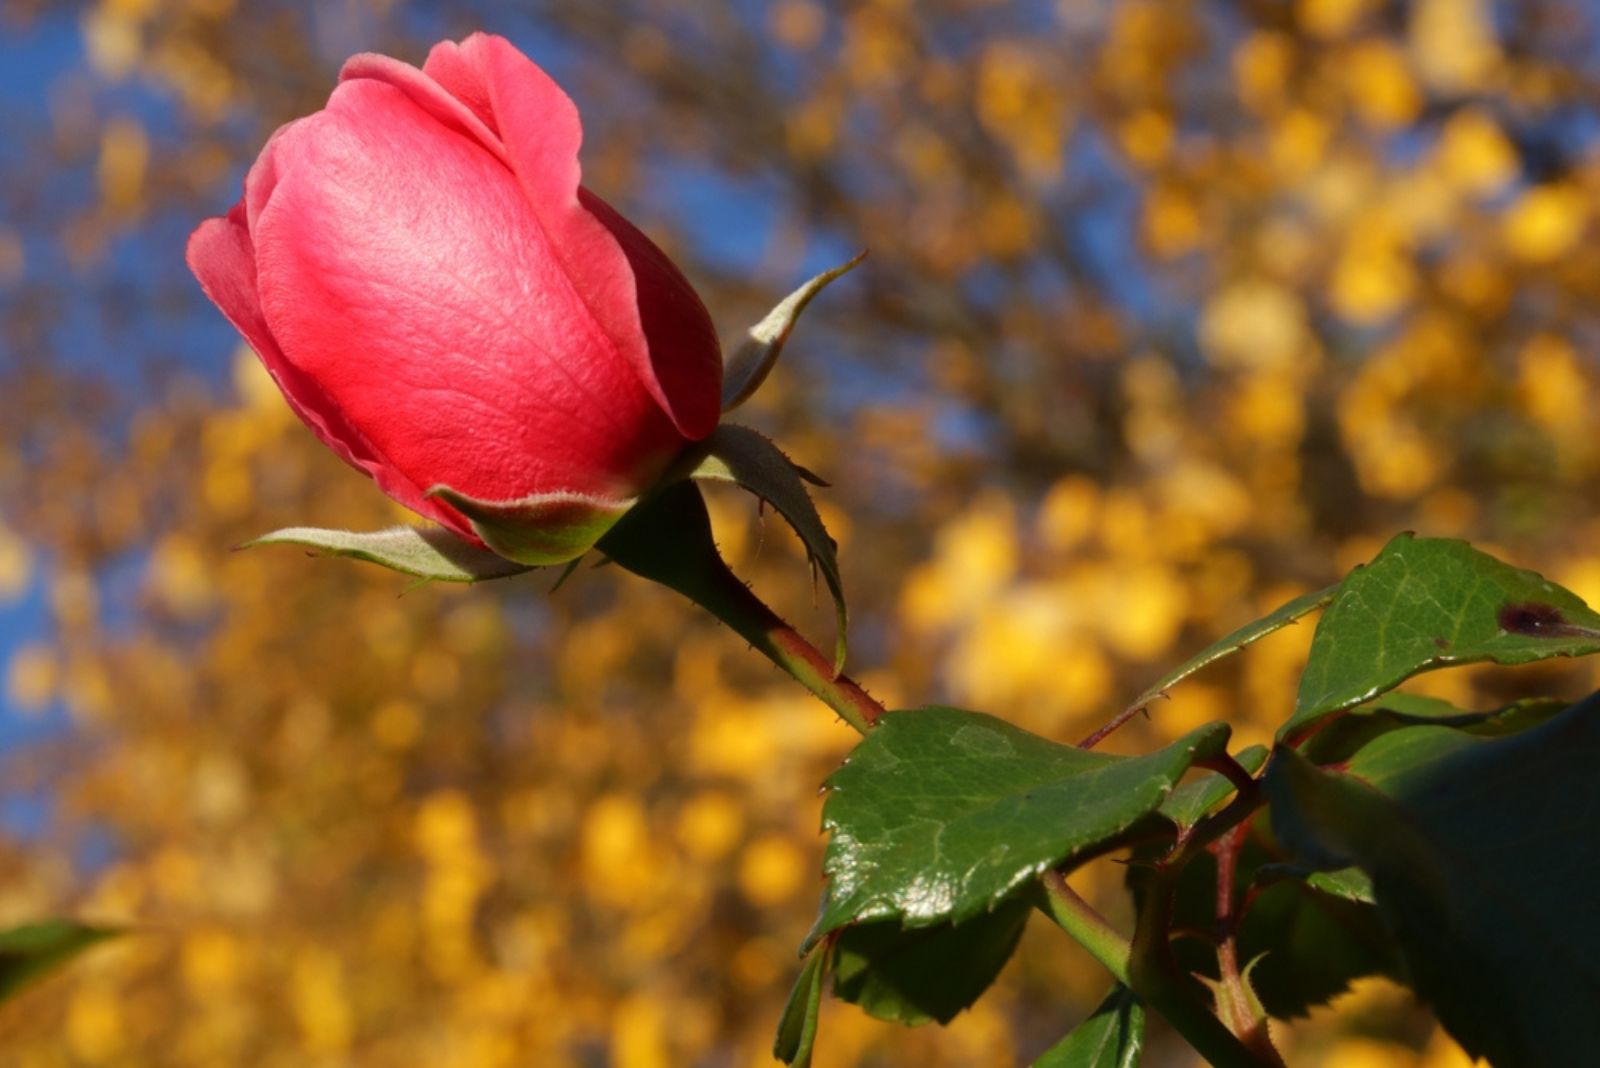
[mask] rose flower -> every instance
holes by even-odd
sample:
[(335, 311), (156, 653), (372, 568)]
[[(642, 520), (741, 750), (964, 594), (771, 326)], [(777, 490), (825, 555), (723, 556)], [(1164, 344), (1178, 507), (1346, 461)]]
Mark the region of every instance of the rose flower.
[(226, 216), (205, 221), (189, 239), (188, 262), (205, 291), (252, 346), (296, 413), (321, 440), (401, 504), (476, 542), (496, 523), (493, 547), (525, 564), (555, 563), (582, 554), (693, 443), (711, 434), (719, 419), (722, 361), (711, 318), (684, 276), (648, 238), (579, 182), (581, 127), (575, 106), (554, 81), (504, 39), (483, 34), (434, 46), (421, 70), (389, 57), (360, 54), (347, 62), (325, 108), (277, 130), (247, 174), (243, 198)]

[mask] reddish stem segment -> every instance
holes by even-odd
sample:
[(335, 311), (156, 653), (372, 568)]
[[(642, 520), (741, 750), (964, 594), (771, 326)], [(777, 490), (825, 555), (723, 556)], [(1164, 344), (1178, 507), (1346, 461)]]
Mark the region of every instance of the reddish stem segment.
[(1140, 704), (1125, 709), (1107, 723), (1077, 743), (1077, 748), (1088, 750), (1093, 748), (1108, 736), (1117, 730), (1136, 715), (1147, 710), (1146, 705)]
[(634, 507), (598, 544), (599, 549), (629, 571), (681, 593), (717, 617), (834, 710), (860, 733), (866, 734), (885, 710), (852, 679), (836, 671), (832, 662), (774, 612), (731, 571), (716, 549), (708, 514), (698, 489), (691, 482), (673, 483)]
[[(1238, 964), (1235, 931), (1234, 891), (1237, 873), (1237, 864), (1248, 822), (1244, 822), (1227, 832), (1216, 842), (1216, 933), (1221, 980), (1227, 992), (1224, 1000), (1236, 1008), (1247, 1003), (1243, 988), (1243, 982)], [(1238, 1033), (1242, 1020), (1229, 1021)]]
[(1218, 960), (1220, 977), (1217, 998), (1219, 1016), (1252, 1052), (1273, 1064), (1281, 1064), (1281, 1058), (1272, 1044), (1264, 1020), (1260, 1018), (1255, 1002), (1239, 966), (1236, 933), (1240, 913), (1236, 910), (1234, 898), (1238, 863), (1250, 822), (1247, 818), (1218, 839), (1215, 849), (1217, 862), (1216, 909)]
[(835, 711), (862, 735), (873, 727), (886, 709), (849, 676), (835, 673), (832, 661), (756, 596), (732, 571), (723, 566), (714, 570), (715, 579), (695, 592), (698, 601), (769, 659)]
[(1199, 759), (1194, 762), (1195, 767), (1217, 772), (1225, 776), (1241, 795), (1253, 796), (1258, 787), (1257, 781), (1231, 754), (1224, 752), (1214, 757)]

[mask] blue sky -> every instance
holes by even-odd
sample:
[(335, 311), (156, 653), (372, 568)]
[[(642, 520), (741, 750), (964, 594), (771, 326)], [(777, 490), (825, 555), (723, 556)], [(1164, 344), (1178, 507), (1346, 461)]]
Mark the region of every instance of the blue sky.
[[(58, 10), (44, 14), (25, 28), (10, 26), (0, 38), (0, 109), (9, 115), (38, 111), (47, 97), (45, 89), (82, 61), (82, 45), (75, 18)], [(47, 621), (43, 584), (36, 573), (20, 600), (8, 604), (0, 602), (0, 665), (8, 665), (17, 646), (44, 635)], [(23, 714), (11, 706), (4, 691), (0, 688), (0, 752), (61, 729), (66, 719), (59, 708), (43, 716)], [(40, 802), (24, 803), (9, 799), (0, 811), (0, 821), (10, 826), (25, 826), (37, 822)]]

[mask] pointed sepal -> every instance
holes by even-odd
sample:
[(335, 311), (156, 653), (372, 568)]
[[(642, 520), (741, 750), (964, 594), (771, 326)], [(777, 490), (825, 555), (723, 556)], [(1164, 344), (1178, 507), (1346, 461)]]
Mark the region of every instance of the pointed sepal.
[(269, 544), (290, 544), (302, 546), (332, 555), (368, 561), (420, 579), (464, 583), (511, 577), (530, 569), (480, 547), (442, 527), (420, 528), (402, 525), (378, 531), (362, 532), (306, 527), (283, 528), (244, 543), (239, 549)]
[(723, 423), (703, 444), (704, 457), (691, 474), (693, 478), (736, 483), (772, 505), (799, 535), (814, 566), (822, 576), (834, 601), (837, 625), (835, 672), (842, 671), (847, 650), (848, 614), (837, 558), (837, 549), (804, 485), (806, 481), (816, 481), (816, 477), (790, 460), (770, 439), (747, 427)]
[(724, 362), (722, 411), (730, 411), (746, 401), (763, 383), (779, 356), (801, 312), (823, 288), (858, 265), (867, 254), (863, 251), (844, 264), (818, 274), (781, 301), (758, 323), (749, 329), (745, 338), (729, 352)]
[(514, 501), (492, 502), (471, 498), (443, 484), (430, 488), (426, 496), (446, 502), (467, 518), (480, 539), (495, 553), (508, 560), (531, 567), (565, 563), (586, 553), (635, 503), (633, 499), (612, 500), (567, 493), (536, 495)]

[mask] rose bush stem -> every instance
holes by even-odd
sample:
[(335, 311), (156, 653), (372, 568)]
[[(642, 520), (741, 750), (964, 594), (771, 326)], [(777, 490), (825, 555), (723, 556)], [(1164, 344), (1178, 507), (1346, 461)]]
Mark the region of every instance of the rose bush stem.
[(680, 593), (716, 616), (832, 709), (861, 734), (865, 734), (886, 710), (853, 680), (835, 670), (832, 662), (764, 603), (730, 570), (716, 546), (709, 518), (700, 490), (690, 481), (680, 480), (665, 486), (634, 507), (599, 543), (598, 548), (623, 568)]
[(1221, 836), (1216, 843), (1217, 885), (1216, 919), (1217, 923), (1219, 980), (1217, 987), (1219, 1014), (1227, 1025), (1249, 1047), (1265, 1058), (1277, 1059), (1277, 1054), (1239, 964), (1236, 933), (1241, 911), (1236, 908), (1234, 899), (1239, 857), (1250, 825), (1247, 819)]
[(843, 672), (835, 676), (831, 660), (765, 604), (729, 569), (722, 567), (716, 580), (698, 592), (697, 601), (750, 643), (755, 648), (826, 704), (859, 733), (866, 734), (886, 709)]
[(1129, 940), (1109, 924), (1100, 913), (1072, 889), (1061, 872), (1052, 870), (1039, 877), (1045, 892), (1040, 903), (1040, 910), (1083, 947), (1123, 985), (1130, 985), (1129, 964), (1132, 949)]
[(1133, 991), (1187, 1040), (1214, 1068), (1281, 1068), (1281, 1059), (1249, 1048), (1205, 1003), (1203, 987), (1191, 976), (1180, 969), (1170, 950), (1170, 933), (1176, 870), (1159, 870), (1141, 905), (1129, 963), (1129, 974)]

